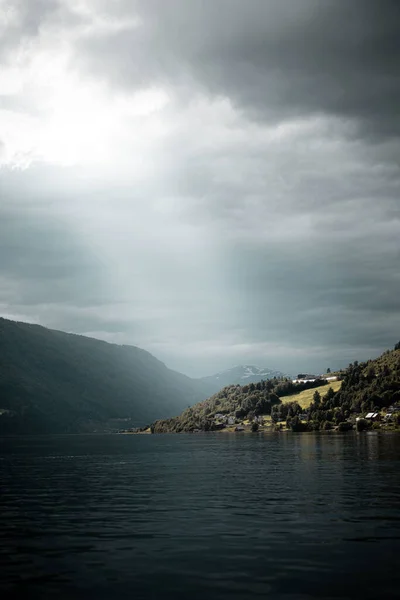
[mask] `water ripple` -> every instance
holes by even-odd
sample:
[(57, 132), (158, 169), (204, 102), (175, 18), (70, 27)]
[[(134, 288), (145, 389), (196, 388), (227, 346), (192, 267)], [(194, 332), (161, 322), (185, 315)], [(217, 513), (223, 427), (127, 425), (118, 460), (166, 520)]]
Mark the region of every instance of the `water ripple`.
[(1, 440), (0, 459), (1, 590), (3, 595), (25, 593), (30, 598), (86, 598), (88, 593), (97, 598), (210, 598), (272, 598), (277, 599), (344, 598), (396, 598), (400, 580), (396, 557), (400, 549), (400, 438), (395, 436), (319, 435), (227, 436), (212, 434), (201, 436), (55, 436)]

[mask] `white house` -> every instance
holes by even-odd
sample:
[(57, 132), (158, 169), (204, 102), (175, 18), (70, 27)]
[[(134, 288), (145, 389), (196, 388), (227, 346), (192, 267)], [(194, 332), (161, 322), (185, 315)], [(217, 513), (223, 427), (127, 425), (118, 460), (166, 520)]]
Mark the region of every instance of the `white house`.
[(220, 420), (221, 420), (225, 421), (227, 417), (226, 416), (225, 414), (220, 413), (216, 413), (215, 415), (215, 419)]
[(364, 417), (367, 419), (371, 420), (375, 420), (379, 417), (379, 413), (375, 412), (370, 412)]

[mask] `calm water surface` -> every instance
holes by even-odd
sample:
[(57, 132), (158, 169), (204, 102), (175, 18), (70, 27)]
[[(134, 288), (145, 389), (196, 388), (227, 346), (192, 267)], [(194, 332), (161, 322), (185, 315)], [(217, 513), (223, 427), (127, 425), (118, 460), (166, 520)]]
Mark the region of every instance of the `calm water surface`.
[(2, 597), (48, 598), (100, 598), (187, 599), (257, 598), (290, 599), (399, 598), (400, 582), (400, 437), (395, 435), (251, 434), (128, 436), (52, 436), (1, 439), (0, 444), (0, 552)]

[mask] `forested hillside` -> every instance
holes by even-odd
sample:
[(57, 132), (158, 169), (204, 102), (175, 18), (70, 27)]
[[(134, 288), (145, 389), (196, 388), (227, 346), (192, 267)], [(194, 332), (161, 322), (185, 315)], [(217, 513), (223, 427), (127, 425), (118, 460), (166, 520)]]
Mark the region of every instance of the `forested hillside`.
[(36, 325), (10, 321), (0, 317), (0, 433), (67, 432), (88, 431), (118, 428), (118, 419), (129, 419), (122, 422), (124, 427), (140, 426), (157, 418), (173, 415), (208, 395), (207, 387), (200, 382), (168, 369), (165, 365), (149, 353), (137, 347), (116, 345), (85, 337), (52, 330)]
[(234, 385), (227, 386), (207, 400), (187, 409), (178, 417), (162, 421), (158, 420), (153, 424), (152, 429), (155, 433), (166, 432), (173, 432), (192, 431), (198, 429), (206, 431), (215, 429), (220, 419), (218, 415), (228, 415), (235, 418), (238, 423), (245, 419), (250, 420), (259, 415), (270, 415), (273, 407), (281, 404), (280, 398), (298, 392), (329, 383), (325, 380), (316, 380), (312, 382), (297, 384), (288, 379), (275, 379), (253, 383), (244, 386)]
[[(354, 418), (365, 416), (372, 412), (378, 415), (382, 412), (387, 413), (387, 409), (400, 406), (400, 344), (396, 344), (395, 348), (382, 354), (379, 358), (361, 363), (355, 362), (349, 365), (343, 374), (341, 388), (336, 393), (331, 390), (324, 396), (316, 395), (307, 411), (308, 421), (308, 428), (324, 428), (328, 429), (334, 424), (349, 422), (354, 422)], [(304, 428), (304, 424), (295, 423), (295, 427)]]
[[(222, 428), (227, 424), (234, 425), (242, 424), (246, 421), (254, 424), (254, 430), (258, 429), (258, 424), (264, 421), (258, 417), (267, 417), (269, 427), (282, 428), (283, 424), (294, 431), (327, 430), (337, 427), (342, 431), (354, 428), (358, 422), (358, 429), (371, 427), (373, 423), (368, 417), (369, 413), (373, 413), (375, 418), (389, 426), (398, 426), (400, 420), (398, 416), (400, 409), (400, 343), (391, 351), (387, 351), (377, 359), (361, 363), (355, 362), (340, 373), (341, 387), (335, 391), (327, 380), (318, 380), (299, 385), (288, 380), (275, 379), (245, 386), (236, 385), (228, 386), (207, 400), (187, 409), (178, 417), (153, 423), (151, 429), (154, 433), (191, 431), (200, 430), (205, 431)], [(302, 407), (296, 400), (296, 396), (306, 389), (318, 387), (313, 396), (313, 400), (307, 408)], [(284, 402), (285, 397), (290, 397), (291, 402)], [(381, 427), (378, 421), (373, 426)]]

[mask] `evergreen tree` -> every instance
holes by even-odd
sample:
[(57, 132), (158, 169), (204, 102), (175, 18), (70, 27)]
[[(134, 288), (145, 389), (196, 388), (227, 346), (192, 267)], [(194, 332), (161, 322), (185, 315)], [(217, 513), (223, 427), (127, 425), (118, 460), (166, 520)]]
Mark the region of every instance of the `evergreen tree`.
[(317, 408), (320, 406), (321, 400), (321, 396), (317, 389), (314, 393), (313, 398), (313, 402), (316, 408)]

